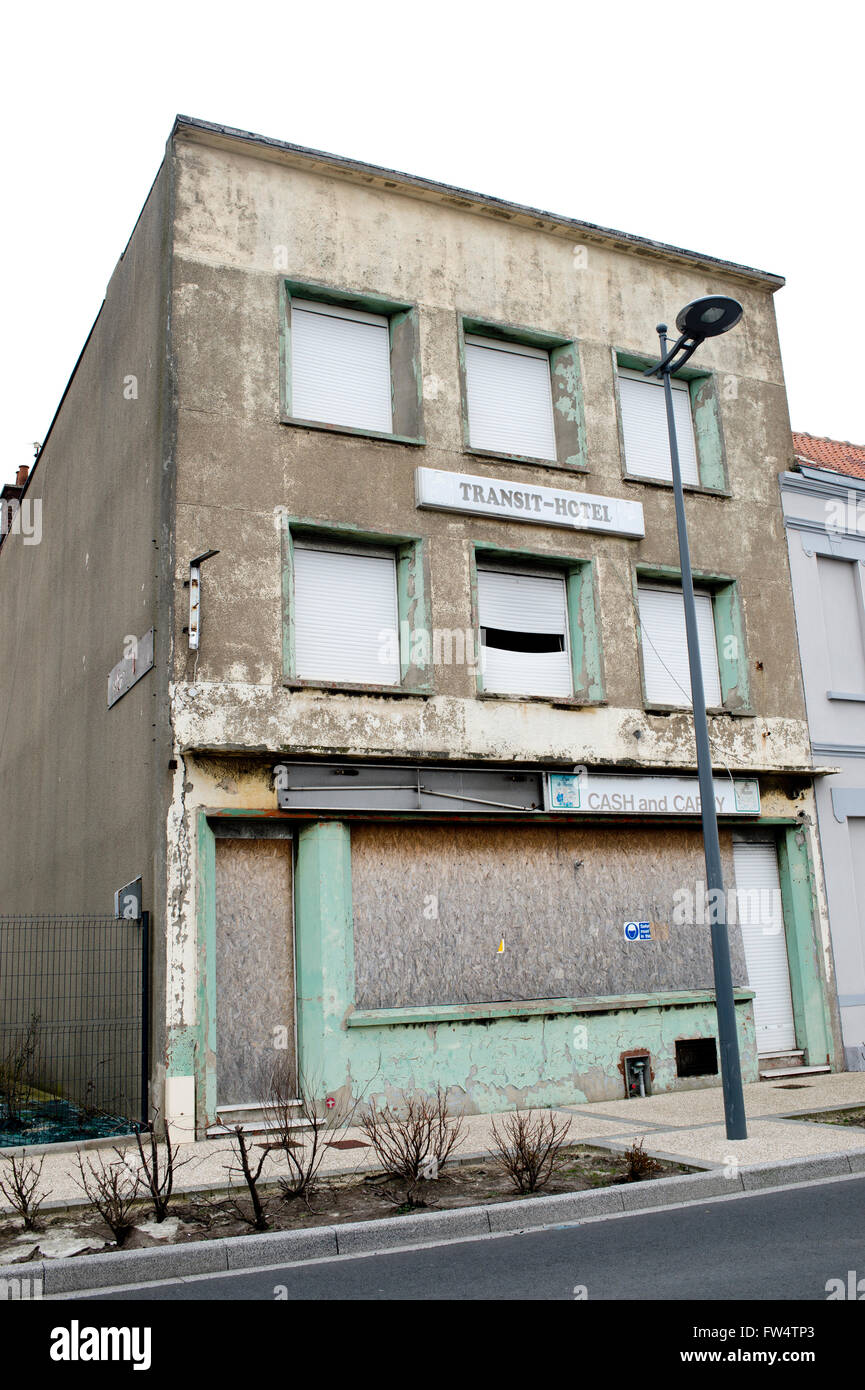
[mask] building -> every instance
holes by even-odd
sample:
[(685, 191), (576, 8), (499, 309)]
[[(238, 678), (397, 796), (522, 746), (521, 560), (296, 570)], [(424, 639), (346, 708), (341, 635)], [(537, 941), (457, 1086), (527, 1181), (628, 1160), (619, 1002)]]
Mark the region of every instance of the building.
[(863, 604), (863, 567), (865, 563), (865, 447), (794, 432), (795, 466), (780, 476), (807, 709), (815, 762), (834, 770), (817, 781), (817, 810), (836, 971), (845, 1064), (847, 1070), (865, 1070), (865, 762), (865, 608)]
[(116, 889), (139, 875), (153, 927), (152, 1105), (181, 1129), (254, 1114), (261, 1069), (282, 1049), (319, 1096), (384, 1098), (444, 1086), (455, 1105), (480, 1112), (718, 1083), (715, 1012), (674, 515), (660, 388), (640, 376), (657, 352), (656, 322), (704, 293), (735, 294), (746, 310), (741, 330), (706, 343), (676, 386), (728, 885), (747, 891), (730, 933), (745, 1080), (773, 1062), (832, 1067), (838, 1054), (831, 955), (815, 823), (814, 782), (777, 478), (793, 461), (772, 297), (780, 277), (425, 180), (181, 117), (26, 491), (42, 501), (42, 544), (3, 547), (0, 576), (0, 679), (8, 723), (3, 759), (4, 898), (16, 911), (109, 910)]

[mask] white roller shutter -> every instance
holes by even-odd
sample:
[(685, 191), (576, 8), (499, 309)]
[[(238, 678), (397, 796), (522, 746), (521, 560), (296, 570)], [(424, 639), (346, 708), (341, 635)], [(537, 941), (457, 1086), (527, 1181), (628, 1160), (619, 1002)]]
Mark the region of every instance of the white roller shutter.
[[(645, 378), (638, 372), (620, 368), (618, 374), (627, 472), (637, 476), (672, 481), (672, 470), (663, 384), (656, 378)], [(686, 383), (673, 380), (672, 384), (674, 413), (682, 479), (683, 483), (699, 485), (699, 475), (690, 398)]]
[(738, 919), (742, 933), (750, 988), (755, 991), (754, 1009), (758, 1054), (764, 1054), (796, 1049), (796, 1042), (776, 848), (772, 843), (734, 843), (734, 857)]
[(564, 650), (557, 652), (519, 652), (481, 645), (483, 686), (485, 690), (496, 693), (571, 697), (573, 691), (569, 647), (565, 582), (562, 576), (522, 575), (491, 570), (478, 570), (479, 627), (525, 633), (554, 634), (562, 637)]
[(467, 335), (465, 351), (470, 443), (474, 448), (551, 460), (556, 460), (556, 448), (549, 357), (547, 352), (519, 344)]
[(824, 623), (825, 638), (828, 650), (833, 691), (865, 695), (865, 649), (863, 645), (863, 623), (861, 590), (857, 562), (817, 555), (817, 564)]
[(294, 418), (392, 433), (392, 402), (389, 325), (386, 317), (310, 301), (293, 299), (291, 303), (291, 413)]
[[(653, 703), (688, 707), (691, 703), (691, 690), (683, 596), (681, 590), (639, 586), (639, 607), (646, 692), (647, 699)], [(721, 706), (722, 700), (711, 594), (695, 593), (695, 602), (706, 707)]]
[(399, 685), (398, 635), (399, 631), (395, 558), (322, 550), (296, 546), (294, 553), (296, 675), (303, 679), (386, 685)]

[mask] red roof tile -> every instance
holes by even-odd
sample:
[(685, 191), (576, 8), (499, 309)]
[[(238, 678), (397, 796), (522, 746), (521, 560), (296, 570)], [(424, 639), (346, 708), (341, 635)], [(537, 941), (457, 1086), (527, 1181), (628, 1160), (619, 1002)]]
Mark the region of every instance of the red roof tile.
[(800, 460), (811, 466), (830, 470), (865, 480), (865, 446), (852, 444), (846, 441), (838, 441), (821, 437), (814, 437), (809, 434), (793, 432), (793, 438), (795, 453)]

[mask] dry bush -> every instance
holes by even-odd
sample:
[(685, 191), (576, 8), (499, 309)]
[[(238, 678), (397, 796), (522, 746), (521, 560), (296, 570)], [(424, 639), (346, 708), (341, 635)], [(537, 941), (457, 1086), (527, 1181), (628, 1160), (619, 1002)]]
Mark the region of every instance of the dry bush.
[(644, 1141), (636, 1138), (630, 1149), (625, 1150), (623, 1155), (627, 1161), (628, 1165), (626, 1176), (628, 1181), (639, 1181), (660, 1170), (661, 1165), (644, 1151)]
[(318, 1173), (326, 1152), (326, 1147), (334, 1131), (348, 1127), (359, 1102), (355, 1102), (349, 1107), (322, 1111), (315, 1099), (315, 1088), (300, 1074), (295, 1081), (295, 1072), (286, 1058), (276, 1063), (267, 1075), (263, 1089), (269, 1124), (269, 1134), (276, 1151), (285, 1158), (289, 1173), (278, 1180), (283, 1201), (291, 1201), (300, 1197), (308, 1204), (316, 1186)]
[(81, 1181), (76, 1180), (78, 1186), (112, 1232), (118, 1245), (122, 1246), (133, 1228), (132, 1209), (137, 1199), (140, 1185), (139, 1175), (131, 1172), (125, 1162), (121, 1160), (106, 1164), (101, 1151), (96, 1150), (85, 1166), (80, 1148), (76, 1154)]
[(0, 1154), (0, 1191), (23, 1221), (24, 1230), (38, 1231), (38, 1213), (42, 1204), (50, 1195), (50, 1191), (38, 1191), (44, 1159), (44, 1155), (37, 1160), (25, 1154)]
[(253, 1166), (250, 1157), (250, 1144), (241, 1125), (235, 1125), (233, 1132), (233, 1137), (240, 1163), (239, 1167), (229, 1167), (229, 1175), (241, 1173), (248, 1189), (252, 1207), (251, 1213), (236, 1200), (232, 1199), (233, 1208), (241, 1219), (258, 1231), (263, 1231), (268, 1228), (267, 1205), (258, 1189), (258, 1185), (268, 1154), (267, 1148), (263, 1151), (257, 1164)]
[[(191, 1161), (192, 1154), (179, 1161), (167, 1125), (165, 1129), (164, 1155), (161, 1155), (154, 1122), (146, 1125), (136, 1124), (134, 1130), (140, 1166), (137, 1174), (141, 1187), (148, 1193), (157, 1224), (164, 1221), (168, 1213), (173, 1191), (175, 1175), (178, 1169)], [(120, 1149), (115, 1149), (119, 1159), (134, 1173)], [(142, 1133), (147, 1136), (146, 1148), (142, 1138)]]
[(370, 1106), (361, 1117), (359, 1123), (373, 1147), (379, 1161), (387, 1174), (404, 1179), (413, 1189), (422, 1178), (436, 1177), (448, 1160), (461, 1134), (463, 1117), (449, 1115), (446, 1094), (438, 1087), (434, 1101), (419, 1095), (408, 1095), (400, 1112), (388, 1106), (381, 1112)]
[(489, 1152), (521, 1194), (543, 1189), (560, 1166), (560, 1151), (570, 1131), (571, 1121), (560, 1121), (552, 1112), (517, 1111), (508, 1113), (499, 1126), (492, 1120), (492, 1135), (495, 1148)]

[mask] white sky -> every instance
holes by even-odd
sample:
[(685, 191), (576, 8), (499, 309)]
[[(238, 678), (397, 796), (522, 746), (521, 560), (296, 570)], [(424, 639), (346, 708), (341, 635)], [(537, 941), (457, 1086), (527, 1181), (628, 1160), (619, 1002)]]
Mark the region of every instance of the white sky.
[[(793, 427), (865, 444), (865, 401), (859, 364), (863, 237), (862, 7), (828, 0), (817, 6), (761, 0), (665, 6), (628, 0), (515, 5), (504, 0), (366, 0), (362, 3), (191, 3), (105, 4), (14, 6), (4, 17), (7, 58), (1, 100), (4, 126), (4, 293), (0, 482), (9, 481), (45, 433), (162, 156), (176, 112), (403, 170), (780, 273), (789, 281), (776, 299)], [(659, 305), (670, 323), (679, 305)], [(671, 133), (666, 150), (662, 135), (665, 111)]]

